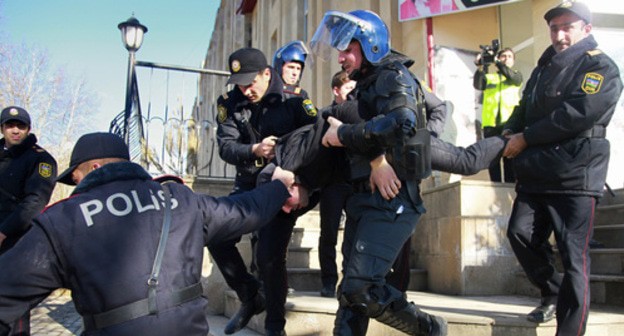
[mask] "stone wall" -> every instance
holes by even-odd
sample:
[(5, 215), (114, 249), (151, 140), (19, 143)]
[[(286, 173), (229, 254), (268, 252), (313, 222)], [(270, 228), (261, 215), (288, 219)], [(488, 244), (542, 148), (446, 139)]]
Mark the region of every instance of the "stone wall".
[(427, 270), (429, 290), (438, 293), (462, 295), (488, 295), (511, 294), (515, 285), (515, 274), (520, 269), (506, 237), (507, 224), (515, 194), (514, 185), (479, 181), (462, 180), (423, 191), (423, 197), (427, 212), (421, 219), (413, 236), (413, 253), (416, 266)]

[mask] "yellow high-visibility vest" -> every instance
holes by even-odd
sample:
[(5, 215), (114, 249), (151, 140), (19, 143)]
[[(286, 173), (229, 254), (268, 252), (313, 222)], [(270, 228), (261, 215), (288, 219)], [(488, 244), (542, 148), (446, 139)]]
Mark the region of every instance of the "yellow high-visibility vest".
[[(483, 90), (482, 119), (482, 127), (494, 127), (502, 124), (507, 121), (507, 120), (514, 110), (514, 107), (518, 105), (520, 97), (520, 85), (512, 85), (505, 83), (505, 77), (499, 73), (493, 73), (491, 74), (486, 74), (486, 78), (487, 84), (485, 90)], [(497, 115), (500, 109), (500, 115), (497, 123)]]

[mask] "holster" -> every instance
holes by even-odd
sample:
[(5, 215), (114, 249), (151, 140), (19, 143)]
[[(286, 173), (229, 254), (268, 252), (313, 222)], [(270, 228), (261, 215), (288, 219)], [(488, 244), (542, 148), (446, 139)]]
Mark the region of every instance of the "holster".
[(421, 180), (427, 177), (431, 174), (431, 135), (427, 129), (422, 128), (416, 130), (414, 135), (408, 139), (405, 143), (394, 146), (391, 151), (387, 156), (388, 161), (392, 164), (398, 177), (402, 180), (411, 181)]

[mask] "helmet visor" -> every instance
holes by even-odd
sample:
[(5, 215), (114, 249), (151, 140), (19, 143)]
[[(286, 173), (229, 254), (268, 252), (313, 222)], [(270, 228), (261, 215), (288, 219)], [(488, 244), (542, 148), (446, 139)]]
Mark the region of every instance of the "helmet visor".
[(311, 51), (315, 56), (320, 58), (325, 61), (329, 60), (331, 53), (331, 49), (336, 49), (341, 51), (346, 49), (357, 31), (365, 22), (361, 21), (358, 17), (348, 14), (336, 11), (327, 11), (310, 42), (310, 47)]

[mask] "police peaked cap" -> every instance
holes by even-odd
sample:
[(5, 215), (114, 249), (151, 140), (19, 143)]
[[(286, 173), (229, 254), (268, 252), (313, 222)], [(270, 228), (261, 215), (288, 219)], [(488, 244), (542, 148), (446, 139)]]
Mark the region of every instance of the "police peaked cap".
[(57, 181), (69, 185), (75, 185), (72, 177), (72, 173), (80, 164), (94, 159), (113, 158), (119, 158), (129, 160), (129, 150), (122, 138), (114, 134), (110, 133), (97, 132), (83, 135), (79, 138), (74, 147), (71, 156), (69, 167), (61, 174), (57, 177)]

